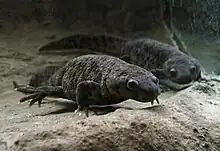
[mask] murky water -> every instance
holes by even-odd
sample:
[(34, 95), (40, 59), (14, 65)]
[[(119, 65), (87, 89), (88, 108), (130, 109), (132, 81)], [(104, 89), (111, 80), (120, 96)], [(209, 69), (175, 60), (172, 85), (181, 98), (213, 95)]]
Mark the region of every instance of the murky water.
[(217, 40), (209, 39), (208, 38), (204, 39), (204, 38), (199, 36), (195, 36), (184, 34), (183, 36), (183, 33), (181, 37), (183, 41), (184, 41), (188, 48), (188, 50), (192, 55), (193, 56), (197, 58), (208, 73), (210, 73), (218, 68), (220, 68), (220, 43), (218, 44)]

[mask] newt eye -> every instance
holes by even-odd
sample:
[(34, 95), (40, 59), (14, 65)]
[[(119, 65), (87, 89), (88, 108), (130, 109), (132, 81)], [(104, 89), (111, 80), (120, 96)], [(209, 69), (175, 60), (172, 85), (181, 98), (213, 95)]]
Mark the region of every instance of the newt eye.
[(177, 76), (177, 73), (175, 69), (173, 67), (170, 71), (171, 78), (172, 76), (173, 78)]
[(153, 77), (153, 82), (158, 85), (159, 83), (159, 79), (155, 77)]
[(131, 90), (133, 90), (138, 87), (139, 84), (138, 81), (131, 79), (127, 82), (127, 88)]
[(193, 67), (190, 67), (190, 72), (193, 73), (197, 70), (196, 69), (195, 66), (191, 66)]

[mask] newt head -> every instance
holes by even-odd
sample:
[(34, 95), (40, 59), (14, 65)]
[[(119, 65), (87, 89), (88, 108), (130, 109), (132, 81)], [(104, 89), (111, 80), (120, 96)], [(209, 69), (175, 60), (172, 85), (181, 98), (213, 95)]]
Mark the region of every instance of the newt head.
[(153, 103), (153, 101), (157, 98), (160, 93), (159, 80), (150, 72), (143, 69), (142, 71), (137, 71), (133, 70), (128, 72), (126, 70), (125, 72), (118, 75), (109, 76), (109, 77), (106, 83), (109, 91), (113, 96), (118, 96), (119, 98), (128, 99), (133, 99), (140, 102), (149, 102)]
[(188, 84), (192, 82), (196, 81), (200, 78), (201, 74), (201, 67), (198, 61), (195, 59), (189, 56), (185, 55), (179, 55), (181, 56), (176, 56), (172, 57), (165, 62), (163, 68), (164, 73), (169, 80), (174, 82), (178, 84)]

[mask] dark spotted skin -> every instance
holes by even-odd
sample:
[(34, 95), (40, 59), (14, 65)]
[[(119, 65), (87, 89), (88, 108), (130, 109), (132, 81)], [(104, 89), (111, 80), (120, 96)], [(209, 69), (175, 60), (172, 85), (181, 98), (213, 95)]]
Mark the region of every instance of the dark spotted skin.
[(78, 105), (78, 109), (87, 109), (91, 105), (106, 105), (115, 104), (119, 103), (128, 99), (133, 99), (137, 101), (144, 102), (152, 102), (156, 99), (160, 92), (159, 84), (159, 80), (150, 72), (138, 66), (131, 64), (127, 63), (120, 59), (115, 57), (104, 55), (86, 55), (75, 58), (54, 72), (46, 82), (39, 81), (38, 87), (18, 87), (17, 90), (21, 92), (30, 93), (30, 95), (21, 99), (20, 102), (23, 102), (31, 98), (30, 106), (36, 102), (40, 104), (43, 98), (48, 96), (66, 98), (75, 101)]
[(164, 80), (168, 80), (181, 85), (188, 84), (198, 80), (201, 76), (201, 67), (199, 62), (194, 58), (185, 54), (172, 46), (158, 41), (146, 38), (133, 40), (129, 41), (121, 38), (105, 35), (75, 35), (52, 42), (47, 45), (42, 47), (39, 51), (45, 53), (52, 52), (56, 49), (64, 49), (68, 46), (68, 49), (75, 48), (87, 48), (96, 50), (100, 49), (116, 49), (120, 50), (120, 54), (119, 58), (125, 61), (139, 66), (151, 72), (160, 79), (160, 83), (166, 85), (170, 87)]

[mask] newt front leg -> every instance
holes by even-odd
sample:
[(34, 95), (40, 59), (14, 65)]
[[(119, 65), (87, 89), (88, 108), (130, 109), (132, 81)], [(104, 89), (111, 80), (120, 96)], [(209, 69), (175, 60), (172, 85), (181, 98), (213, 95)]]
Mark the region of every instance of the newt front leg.
[(102, 104), (103, 101), (101, 93), (101, 87), (99, 83), (92, 81), (82, 81), (84, 82), (80, 82), (77, 86), (76, 93), (76, 101), (78, 105), (78, 107), (76, 111), (74, 112), (76, 113), (82, 110), (85, 111), (86, 116), (88, 117), (88, 111), (89, 109), (92, 110), (89, 106), (90, 105), (94, 105)]

